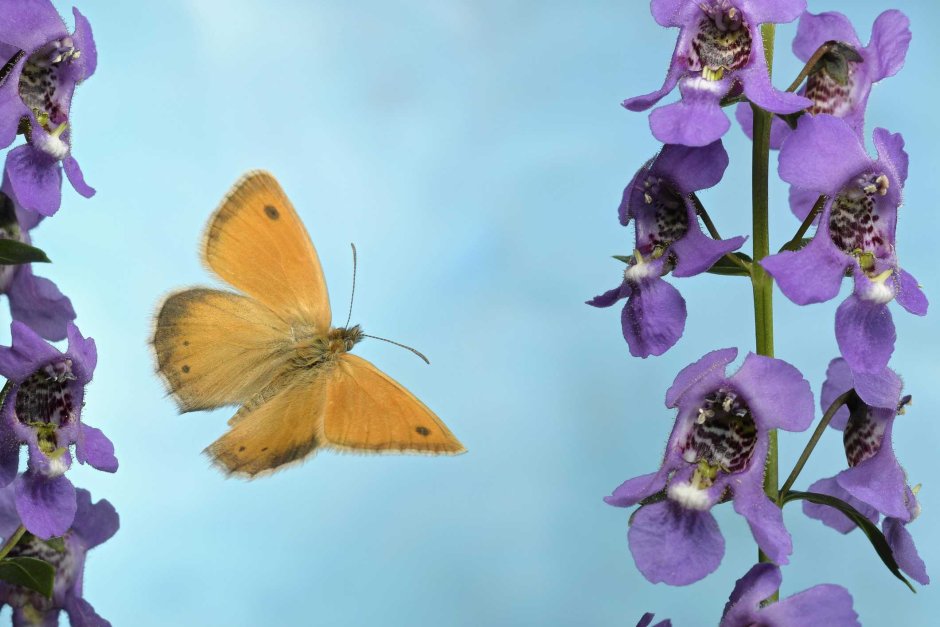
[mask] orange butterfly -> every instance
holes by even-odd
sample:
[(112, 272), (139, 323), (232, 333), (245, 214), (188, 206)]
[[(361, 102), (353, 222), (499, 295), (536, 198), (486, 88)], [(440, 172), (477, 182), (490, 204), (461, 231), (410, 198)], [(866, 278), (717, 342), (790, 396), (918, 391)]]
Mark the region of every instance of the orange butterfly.
[(367, 361), (348, 352), (365, 336), (358, 325), (344, 328), (331, 327), (331, 313), (324, 276), (314, 246), (287, 196), (270, 173), (255, 170), (241, 177), (210, 219), (202, 249), (204, 263), (221, 279), (244, 294), (205, 288), (188, 289), (171, 294), (160, 307), (152, 340), (159, 371), (182, 412), (210, 409), (226, 405), (242, 405), (229, 421), (230, 429), (204, 452), (226, 473), (252, 477), (304, 459), (323, 446), (343, 451), (454, 454), (466, 451), (444, 423), (410, 392)]

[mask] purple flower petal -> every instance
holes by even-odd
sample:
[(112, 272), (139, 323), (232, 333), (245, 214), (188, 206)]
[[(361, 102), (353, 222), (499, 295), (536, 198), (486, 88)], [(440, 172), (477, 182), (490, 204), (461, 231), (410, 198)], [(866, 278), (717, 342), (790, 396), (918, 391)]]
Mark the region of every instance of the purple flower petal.
[(652, 0), (651, 5), (651, 13), (658, 24), (664, 27), (680, 27), (686, 25), (689, 20), (694, 16), (699, 9), (696, 4), (687, 0)]
[[(784, 92), (774, 88), (767, 73), (766, 63), (756, 63), (750, 68), (742, 71), (739, 75), (743, 83), (744, 92), (748, 99), (758, 106), (771, 112), (783, 114), (794, 113), (805, 109), (813, 105), (810, 100), (796, 93)], [(761, 44), (752, 51), (751, 55), (759, 55), (763, 59), (763, 45)], [(762, 41), (758, 36), (757, 42)]]
[[(0, 148), (5, 148), (13, 142), (16, 137), (20, 119), (28, 113), (28, 109), (19, 95), (18, 89), (19, 81), (11, 79), (19, 76), (25, 60), (25, 56), (13, 67), (7, 79), (0, 86)], [(9, 60), (5, 58), (0, 60), (5, 63)]]
[(92, 197), (97, 191), (88, 185), (84, 179), (83, 174), (77, 161), (70, 155), (63, 160), (63, 167), (67, 177), (74, 189), (81, 195), (87, 198)]
[(900, 133), (893, 134), (882, 128), (875, 128), (873, 135), (873, 141), (879, 157), (877, 162), (886, 169), (893, 188), (888, 189), (887, 197), (892, 205), (899, 205), (901, 201), (901, 189), (907, 180), (909, 167), (909, 156), (904, 149), (905, 141)]
[(843, 587), (832, 584), (820, 584), (763, 608), (758, 613), (762, 624), (771, 625), (824, 625), (828, 627), (862, 627), (852, 606), (853, 600), (851, 594)]
[(11, 403), (5, 403), (6, 407), (4, 412), (3, 421), (0, 425), (0, 488), (7, 486), (16, 478), (19, 464), (20, 441), (16, 434), (9, 426), (5, 419), (12, 418), (13, 408)]
[(631, 355), (644, 358), (663, 354), (677, 342), (683, 333), (687, 314), (685, 302), (678, 290), (670, 284), (660, 278), (642, 280), (636, 287), (623, 310), (621, 318), (623, 335), (629, 347)]
[[(849, 504), (873, 523), (877, 523), (880, 516), (875, 508), (857, 499), (843, 489), (834, 477), (819, 480), (812, 484), (807, 491), (836, 497)], [(846, 534), (856, 528), (856, 524), (838, 510), (827, 505), (817, 504), (803, 500), (802, 505), (804, 515), (819, 521), (842, 534)]]
[(8, 379), (19, 382), (25, 380), (41, 364), (61, 357), (61, 353), (53, 347), (48, 344), (34, 331), (22, 322), (15, 321), (11, 324), (12, 348), (0, 346), (0, 374)]
[(28, 471), (14, 481), (16, 509), (24, 525), (29, 532), (41, 539), (46, 539), (61, 536), (68, 530), (74, 519), (77, 507), (75, 488), (65, 476), (50, 478)]
[[(72, 627), (111, 627), (111, 623), (98, 615), (91, 604), (83, 598), (73, 595), (66, 600), (64, 608), (69, 617), (69, 622)], [(58, 625), (58, 621), (54, 624)]]
[(721, 622), (719, 627), (725, 627), (752, 624), (757, 609), (762, 602), (779, 589), (782, 582), (782, 575), (780, 570), (777, 566), (767, 563), (760, 563), (755, 565), (741, 578), (737, 580), (734, 588), (724, 609)]
[(718, 568), (724, 553), (724, 541), (714, 517), (707, 511), (686, 510), (669, 499), (642, 507), (635, 513), (633, 523), (627, 532), (630, 549), (639, 570), (651, 583), (665, 582), (670, 585), (687, 585), (699, 580)]
[(75, 318), (76, 314), (69, 299), (63, 295), (52, 281), (33, 275), (31, 264), (25, 264), (17, 269), (12, 282), (7, 292), (10, 302), (11, 314), (13, 318), (26, 324), (44, 338), (51, 341), (58, 341), (66, 338), (66, 325)]
[(0, 489), (0, 536), (4, 541), (10, 538), (20, 525), (20, 520), (15, 509), (15, 499), (13, 487), (8, 485)]
[(61, 168), (56, 160), (27, 144), (12, 149), (7, 155), (6, 168), (5, 172), (16, 198), (23, 207), (46, 216), (55, 214), (61, 203), (61, 189), (62, 181)]
[(654, 137), (665, 144), (679, 144), (687, 146), (705, 146), (718, 140), (726, 133), (730, 126), (730, 121), (718, 103), (730, 89), (732, 83), (727, 78), (720, 81), (708, 81), (698, 77), (684, 78), (679, 84), (682, 100), (659, 108), (650, 113), (649, 124)]
[(73, 7), (73, 12), (75, 28), (73, 35), (73, 40), (75, 48), (80, 51), (81, 55), (79, 59), (72, 63), (79, 63), (82, 69), (79, 81), (87, 79), (95, 72), (97, 65), (97, 51), (90, 24), (85, 16), (80, 13), (78, 9)]
[(117, 531), (119, 527), (119, 516), (111, 503), (104, 498), (92, 504), (90, 493), (86, 490), (79, 488), (77, 492), (77, 509), (72, 527), (72, 531), (79, 537), (83, 546), (87, 550), (99, 545), (111, 538)]
[(118, 468), (118, 461), (114, 454), (114, 447), (112, 442), (98, 429), (85, 424), (81, 424), (81, 434), (76, 443), (76, 458), (81, 463), (87, 463), (98, 470), (114, 473)]
[(895, 75), (903, 66), (912, 36), (909, 28), (910, 22), (906, 15), (897, 10), (887, 10), (877, 17), (873, 26), (871, 39), (868, 47), (872, 50), (874, 59), (878, 67), (875, 80)]
[(925, 564), (918, 553), (912, 537), (903, 522), (895, 518), (887, 517), (883, 522), (882, 527), (888, 543), (900, 568), (913, 579), (923, 585), (928, 585), (930, 581)]
[(647, 94), (630, 98), (623, 101), (622, 106), (631, 111), (638, 112), (647, 110), (658, 102), (674, 89), (687, 67), (685, 60), (679, 53), (684, 47), (689, 45), (689, 36), (684, 32), (688, 29), (683, 29), (677, 41), (664, 82), (661, 88)]
[[(827, 369), (827, 377), (822, 388), (820, 406), (824, 413), (840, 395), (853, 388), (864, 403), (872, 407), (895, 410), (899, 402), (903, 384), (899, 376), (890, 367), (876, 373), (853, 373), (845, 359), (837, 358), (831, 361)], [(849, 415), (848, 409), (844, 404), (836, 413), (830, 423), (831, 427), (844, 431)]]
[(602, 294), (597, 296), (586, 302), (586, 304), (596, 307), (601, 308), (609, 307), (624, 298), (629, 297), (632, 291), (627, 282), (623, 282), (620, 286), (607, 291)]
[(813, 116), (802, 116), (796, 129), (784, 143), (780, 151), (778, 172), (783, 180), (798, 187), (833, 196), (850, 179), (869, 167), (871, 161), (851, 127), (844, 120), (825, 114)]
[[(754, 539), (762, 551), (774, 562), (781, 565), (789, 563), (788, 556), (793, 552), (792, 539), (783, 522), (782, 510), (763, 492), (762, 480), (766, 453), (756, 454), (751, 461), (752, 467), (748, 472), (748, 476), (734, 482), (733, 506), (736, 512), (747, 520)], [(762, 445), (766, 452), (766, 442)]]
[(807, 12), (800, 17), (796, 36), (792, 44), (792, 49), (795, 55), (803, 62), (807, 62), (818, 49), (822, 45), (832, 40), (840, 41), (848, 44), (860, 51), (862, 47), (854, 28), (846, 16), (838, 12), (825, 12), (817, 15)]
[(751, 23), (755, 25), (766, 23), (788, 23), (800, 16), (806, 10), (806, 0), (738, 0), (738, 6)]
[(724, 240), (714, 240), (704, 235), (696, 222), (690, 225), (686, 235), (672, 243), (670, 249), (676, 256), (677, 262), (672, 274), (676, 277), (689, 277), (697, 275), (708, 270), (723, 256), (740, 248), (746, 240), (742, 235)]
[(638, 503), (643, 499), (662, 490), (665, 486), (669, 470), (661, 468), (659, 471), (629, 479), (616, 488), (610, 496), (604, 497), (604, 501), (611, 505), (619, 507), (629, 507)]
[[(819, 193), (811, 190), (805, 190), (791, 185), (789, 192), (789, 204), (792, 212), (796, 217), (802, 221), (806, 219), (818, 200), (820, 195)], [(818, 214), (813, 223), (818, 225), (820, 223)]]
[[(792, 131), (786, 123), (778, 117), (775, 116), (771, 118), (771, 126), (770, 141), (769, 145), (772, 150), (779, 150), (783, 142), (789, 135)], [(753, 140), (753, 111), (749, 103), (739, 103), (735, 109), (735, 116), (745, 134), (748, 138)]]
[(82, 336), (80, 331), (74, 323), (67, 324), (68, 351), (73, 357), (73, 370), (80, 381), (86, 383), (90, 381), (97, 362), (97, 356), (96, 345), (94, 339), (90, 337), (86, 338)]
[(927, 314), (929, 303), (918, 282), (912, 275), (902, 269), (897, 269), (899, 270), (890, 278), (894, 284), (896, 293), (895, 300), (906, 310), (915, 315), (923, 316)]
[(783, 294), (795, 303), (801, 305), (823, 302), (834, 298), (838, 293), (846, 270), (852, 262), (829, 241), (828, 234), (824, 232), (821, 237), (816, 237), (803, 248), (797, 251), (787, 251), (768, 256), (760, 261), (765, 270), (774, 278)]
[(875, 454), (854, 466), (842, 471), (835, 478), (840, 486), (855, 498), (870, 505), (883, 514), (907, 522), (912, 518), (906, 504), (906, 478), (896, 458), (891, 445), (891, 433), (893, 426), (893, 410), (872, 410), (872, 414), (881, 414), (886, 423), (883, 437), (880, 448)]
[(745, 396), (755, 421), (762, 430), (777, 428), (792, 431), (803, 431), (809, 427), (814, 417), (814, 398), (809, 382), (804, 378), (798, 369), (782, 360), (764, 356), (753, 353), (749, 353), (740, 369), (729, 379), (741, 394)]
[(668, 179), (683, 195), (715, 186), (720, 182), (729, 162), (729, 157), (721, 141), (717, 140), (703, 147), (691, 147), (683, 145), (666, 145), (654, 159), (649, 170), (650, 174)]
[(840, 350), (853, 372), (877, 373), (886, 367), (893, 351), (896, 338), (895, 328), (890, 311), (886, 304), (862, 299), (853, 293), (839, 307), (836, 314), (836, 337)]
[(29, 54), (46, 43), (66, 37), (68, 33), (64, 23), (51, 2), (14, 0), (0, 0), (0, 40), (25, 51)]
[(684, 401), (686, 394), (704, 391), (709, 392), (725, 379), (726, 366), (736, 359), (738, 352), (737, 348), (726, 348), (709, 352), (697, 361), (681, 370), (677, 375), (672, 385), (666, 392), (665, 403), (667, 407), (674, 408)]

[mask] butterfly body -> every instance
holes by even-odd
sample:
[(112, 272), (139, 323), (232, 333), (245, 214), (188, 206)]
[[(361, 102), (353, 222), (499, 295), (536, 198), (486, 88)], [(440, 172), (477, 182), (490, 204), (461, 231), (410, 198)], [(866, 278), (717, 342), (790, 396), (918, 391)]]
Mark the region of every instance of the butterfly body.
[(242, 293), (206, 288), (187, 289), (170, 295), (159, 309), (152, 341), (159, 371), (182, 413), (231, 405), (242, 406), (229, 421), (230, 430), (205, 450), (225, 473), (254, 477), (302, 460), (324, 447), (343, 451), (454, 454), (465, 450), (441, 420), (410, 392), (367, 361), (349, 353), (364, 336), (360, 326), (332, 327), (326, 286), (315, 249), (289, 200), (269, 173), (254, 170), (239, 180), (210, 220), (203, 246), (203, 260), (221, 279)]

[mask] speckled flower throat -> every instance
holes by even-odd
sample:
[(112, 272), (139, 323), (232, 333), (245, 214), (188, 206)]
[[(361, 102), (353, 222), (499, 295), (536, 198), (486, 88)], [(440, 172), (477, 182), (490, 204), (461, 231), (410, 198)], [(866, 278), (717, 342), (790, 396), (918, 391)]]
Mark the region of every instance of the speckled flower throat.
[(68, 37), (50, 42), (32, 54), (25, 63), (20, 77), (19, 92), (23, 101), (33, 112), (38, 122), (48, 129), (58, 127), (67, 122), (67, 111), (63, 107), (61, 98), (56, 99), (58, 87), (61, 83), (59, 74), (68, 62), (80, 58), (80, 51), (75, 49), (71, 38)]
[(15, 413), (19, 422), (36, 428), (39, 435), (39, 446), (44, 453), (49, 454), (57, 448), (55, 432), (58, 427), (68, 425), (74, 418), (74, 400), (70, 382), (76, 379), (72, 372), (72, 361), (68, 359), (47, 365), (34, 373), (21, 384), (16, 392)]
[[(890, 252), (887, 247), (891, 239), (890, 234), (886, 232), (887, 226), (880, 215), (876, 196), (886, 196), (890, 185), (886, 175), (878, 173), (861, 175), (839, 193), (834, 200), (829, 222), (830, 236), (833, 242), (845, 253), (856, 256), (865, 255), (879, 259)], [(869, 259), (867, 263), (861, 258), (862, 266), (866, 271), (875, 259)]]
[(637, 216), (637, 243), (640, 253), (658, 258), (671, 243), (685, 236), (689, 228), (689, 222), (685, 199), (664, 179), (654, 176), (648, 176), (644, 182), (643, 198), (649, 212), (643, 216)]
[[(62, 549), (57, 548), (42, 540), (32, 535), (27, 535), (9, 553), (9, 557), (25, 557), (42, 560), (52, 565), (55, 569), (56, 585), (61, 588), (67, 588), (73, 585), (78, 574), (75, 556), (68, 539), (70, 533), (65, 537)], [(36, 612), (45, 612), (53, 608), (53, 602), (45, 596), (21, 586), (13, 586), (12, 605), (25, 609), (28, 617), (30, 609)], [(36, 622), (37, 625), (49, 624), (45, 622)]]
[(708, 469), (713, 477), (718, 471), (726, 473), (735, 473), (744, 470), (749, 463), (756, 445), (757, 431), (750, 409), (737, 393), (729, 389), (720, 388), (705, 398), (683, 447), (682, 454), (685, 461), (691, 463), (697, 463), (704, 469)]
[(742, 13), (727, 0), (711, 0), (700, 5), (703, 15), (696, 34), (692, 42), (689, 58), (689, 69), (701, 73), (702, 77), (708, 80), (720, 80), (726, 72), (741, 68), (748, 62), (751, 50), (751, 38), (747, 25), (744, 21)]

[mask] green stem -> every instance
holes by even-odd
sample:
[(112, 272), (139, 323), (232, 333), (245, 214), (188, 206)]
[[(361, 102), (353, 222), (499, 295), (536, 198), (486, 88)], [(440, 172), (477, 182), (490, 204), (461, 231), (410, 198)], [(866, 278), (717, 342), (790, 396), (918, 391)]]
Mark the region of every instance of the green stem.
[(778, 502), (782, 506), (786, 495), (798, 477), (802, 469), (812, 453), (816, 445), (828, 426), (831, 420), (839, 409), (847, 403), (854, 390), (850, 390), (837, 397), (827, 410), (824, 415), (782, 487), (780, 488)]
[(25, 526), (20, 525), (16, 530), (6, 541), (0, 549), (0, 559), (5, 558), (8, 554), (17, 544), (26, 532)]
[[(769, 254), (769, 219), (768, 202), (771, 114), (753, 104), (752, 197), (753, 248), (752, 281), (754, 299), (756, 350), (758, 354), (772, 357), (774, 353), (772, 299), (772, 280), (758, 262)], [(775, 504), (778, 499), (778, 451), (776, 430), (770, 430), (764, 480), (764, 491)], [(772, 70), (775, 28), (773, 24), (763, 24), (761, 30), (769, 74)], [(759, 562), (772, 561), (759, 550)]]

